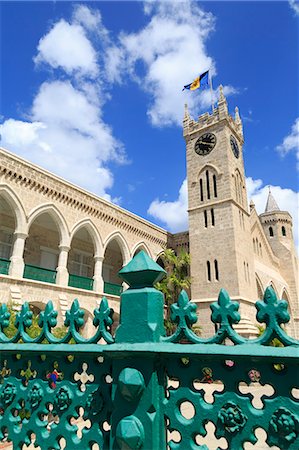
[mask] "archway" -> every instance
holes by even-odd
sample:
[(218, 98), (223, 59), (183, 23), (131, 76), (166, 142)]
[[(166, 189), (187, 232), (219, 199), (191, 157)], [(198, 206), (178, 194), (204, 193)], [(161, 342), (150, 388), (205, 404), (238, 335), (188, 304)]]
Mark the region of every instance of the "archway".
[(12, 254), (13, 249), (14, 235), (16, 228), (17, 224), (15, 212), (11, 206), (3, 196), (0, 196), (0, 274), (8, 275), (9, 271), (10, 261)]
[(104, 282), (104, 293), (119, 296), (123, 290), (121, 278), (118, 275), (119, 270), (123, 267), (123, 254), (120, 246), (118, 240), (114, 238), (107, 245), (105, 250), (103, 264), (102, 275)]
[(23, 277), (35, 280), (52, 283), (56, 283), (56, 269), (58, 264), (59, 248), (61, 240), (61, 233), (57, 223), (49, 212), (44, 212), (33, 219), (30, 226), (28, 236), (25, 243), (24, 258), (25, 265)]
[(151, 255), (150, 251), (146, 245), (145, 243), (141, 242), (142, 243), (138, 243), (133, 249), (131, 255), (132, 253), (132, 258), (136, 256), (140, 251), (144, 251), (147, 255), (151, 257)]
[(93, 240), (90, 233), (86, 227), (82, 227), (77, 231), (76, 231), (72, 239), (69, 253), (67, 266), (69, 274), (69, 281), (67, 285), (88, 290), (93, 290), (94, 260), (95, 250)]
[(165, 264), (163, 260), (163, 254), (159, 255), (156, 261), (157, 264), (165, 270)]

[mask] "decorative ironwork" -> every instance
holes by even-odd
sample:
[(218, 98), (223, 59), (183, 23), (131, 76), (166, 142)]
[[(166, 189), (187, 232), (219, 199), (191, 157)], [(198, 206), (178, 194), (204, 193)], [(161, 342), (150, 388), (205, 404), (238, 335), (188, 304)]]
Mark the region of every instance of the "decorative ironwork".
[(196, 344), (222, 344), (227, 338), (231, 340), (233, 344), (251, 344), (268, 345), (276, 337), (285, 346), (294, 345), (298, 345), (298, 341), (290, 337), (286, 333), (280, 326), (280, 324), (289, 322), (290, 318), (287, 301), (278, 299), (272, 287), (268, 287), (265, 291), (263, 300), (258, 300), (255, 305), (257, 312), (256, 317), (258, 322), (266, 324), (265, 332), (259, 337), (255, 339), (247, 339), (237, 333), (233, 328), (233, 324), (237, 324), (241, 318), (239, 312), (239, 303), (231, 300), (227, 291), (221, 289), (218, 297), (218, 301), (211, 304), (212, 315), (210, 320), (219, 327), (215, 335), (206, 339), (200, 338), (192, 331), (191, 327), (197, 320), (196, 309), (196, 305), (189, 301), (186, 291), (182, 291), (176, 304), (171, 305), (171, 320), (178, 326), (173, 335), (164, 338), (164, 342), (178, 342), (182, 339), (185, 339), (191, 343)]
[[(144, 253), (140, 252), (119, 274), (131, 287), (122, 293), (120, 323), (113, 338), (111, 331), (113, 311), (104, 297), (94, 312), (93, 324), (96, 328), (93, 337), (85, 338), (79, 333), (84, 325), (84, 312), (75, 299), (65, 317), (66, 335), (59, 339), (54, 334), (58, 314), (50, 300), (39, 317), (40, 335), (32, 339), (27, 332), (32, 323), (32, 313), (25, 302), (15, 319), (16, 333), (9, 339), (5, 333), (10, 321), (10, 314), (6, 305), (0, 305), (0, 349), (3, 363), (0, 368), (0, 440), (13, 441), (15, 449), (31, 444), (34, 436), (34, 445), (46, 450), (59, 449), (61, 438), (65, 439), (67, 449), (82, 448), (91, 450), (96, 442), (101, 449), (174, 449), (208, 449), (210, 444), (208, 426), (212, 425), (214, 443), (219, 440), (219, 446), (234, 449), (243, 449), (246, 442), (256, 444), (255, 429), (262, 428), (267, 432), (267, 444), (288, 450), (299, 449), (298, 384), (299, 342), (287, 335), (280, 325), (289, 321), (286, 301), (278, 300), (272, 288), (267, 289), (263, 299), (256, 302), (257, 320), (266, 324), (264, 335), (252, 340), (240, 336), (232, 327), (240, 321), (239, 304), (232, 301), (226, 291), (221, 289), (218, 300), (211, 305), (212, 321), (218, 329), (214, 336), (204, 339), (194, 333), (191, 328), (197, 321), (196, 307), (183, 291), (171, 310), (171, 317), (176, 325), (173, 335), (166, 337), (163, 322), (164, 298), (152, 285), (163, 277), (164, 270)], [(276, 348), (269, 345), (277, 337), (284, 346)], [(234, 345), (224, 345), (227, 338)]]
[(52, 301), (48, 302), (44, 311), (40, 312), (38, 324), (41, 329), (40, 334), (35, 338), (31, 338), (25, 329), (32, 325), (32, 320), (33, 314), (27, 302), (23, 304), (21, 310), (16, 316), (15, 325), (17, 329), (16, 333), (12, 338), (8, 338), (5, 333), (5, 328), (9, 326), (10, 313), (6, 304), (0, 305), (0, 343), (17, 343), (21, 338), (24, 343), (41, 343), (45, 338), (49, 343), (56, 344), (64, 344), (68, 343), (73, 339), (76, 343), (85, 344), (96, 343), (102, 338), (109, 344), (115, 342), (110, 332), (113, 321), (112, 319), (113, 311), (108, 305), (107, 299), (104, 297), (101, 302), (99, 307), (94, 310), (94, 315), (93, 324), (97, 329), (93, 337), (85, 338), (80, 334), (80, 329), (84, 324), (84, 312), (80, 307), (77, 298), (72, 304), (70, 310), (66, 312), (66, 317), (64, 323), (68, 330), (63, 338), (56, 338), (52, 332), (57, 324), (57, 317), (58, 313), (54, 308)]

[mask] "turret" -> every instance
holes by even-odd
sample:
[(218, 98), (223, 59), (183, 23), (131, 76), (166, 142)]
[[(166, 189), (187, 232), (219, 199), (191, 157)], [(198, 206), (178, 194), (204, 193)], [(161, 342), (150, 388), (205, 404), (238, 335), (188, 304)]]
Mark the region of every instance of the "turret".
[(280, 243), (289, 249), (293, 248), (294, 244), (293, 240), (292, 225), (292, 218), (290, 214), (286, 211), (281, 211), (269, 187), (269, 192), (265, 209), (264, 213), (260, 214), (259, 218), (263, 227), (268, 240), (275, 254), (279, 256)]

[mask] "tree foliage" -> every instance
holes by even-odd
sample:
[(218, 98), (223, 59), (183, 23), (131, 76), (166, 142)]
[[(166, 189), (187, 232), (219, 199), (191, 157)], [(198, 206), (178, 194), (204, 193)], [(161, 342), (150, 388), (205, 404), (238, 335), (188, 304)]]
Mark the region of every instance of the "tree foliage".
[(164, 268), (167, 273), (166, 277), (154, 286), (164, 294), (166, 311), (165, 318), (165, 325), (167, 334), (172, 333), (173, 325), (170, 321), (170, 308), (171, 304), (176, 303), (182, 289), (188, 290), (190, 288), (191, 282), (189, 274), (190, 259), (190, 255), (185, 251), (180, 252), (178, 255), (171, 249), (166, 249), (161, 256), (164, 266)]

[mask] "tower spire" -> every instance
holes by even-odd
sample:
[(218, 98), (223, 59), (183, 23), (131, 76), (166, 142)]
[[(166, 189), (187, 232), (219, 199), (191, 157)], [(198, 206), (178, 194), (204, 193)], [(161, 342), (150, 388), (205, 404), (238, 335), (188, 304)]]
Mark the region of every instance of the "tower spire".
[(277, 203), (272, 194), (270, 186), (268, 186), (269, 190), (268, 197), (266, 205), (265, 212), (281, 211)]

